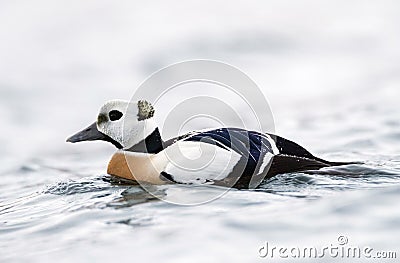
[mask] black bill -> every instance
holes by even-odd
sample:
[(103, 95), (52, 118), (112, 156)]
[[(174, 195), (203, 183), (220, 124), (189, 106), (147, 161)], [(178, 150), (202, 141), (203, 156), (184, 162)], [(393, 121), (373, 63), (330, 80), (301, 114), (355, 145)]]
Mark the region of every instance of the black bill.
[(105, 141), (110, 142), (120, 149), (122, 148), (121, 144), (114, 140), (110, 137), (98, 131), (97, 127), (96, 122), (95, 122), (83, 130), (73, 135), (66, 140), (68, 142), (74, 143), (84, 141), (88, 141), (101, 140)]

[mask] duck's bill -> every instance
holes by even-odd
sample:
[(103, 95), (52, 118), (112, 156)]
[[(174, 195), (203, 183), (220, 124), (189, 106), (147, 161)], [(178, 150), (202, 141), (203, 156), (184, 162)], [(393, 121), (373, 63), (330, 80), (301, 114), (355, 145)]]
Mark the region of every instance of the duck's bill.
[(84, 141), (104, 140), (108, 141), (109, 137), (106, 135), (98, 131), (96, 123), (91, 124), (91, 125), (68, 138), (67, 141), (68, 142), (74, 143)]
[(101, 140), (105, 141), (110, 142), (118, 148), (121, 149), (122, 145), (108, 136), (98, 131), (97, 127), (96, 122), (86, 128), (73, 135), (66, 140), (67, 142), (76, 143), (76, 142), (89, 141)]

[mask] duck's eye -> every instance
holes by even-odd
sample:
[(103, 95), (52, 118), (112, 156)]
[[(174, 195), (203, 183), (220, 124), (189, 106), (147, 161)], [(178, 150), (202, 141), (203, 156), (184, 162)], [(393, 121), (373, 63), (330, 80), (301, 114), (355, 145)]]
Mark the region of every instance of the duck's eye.
[(113, 110), (109, 112), (109, 118), (111, 121), (115, 121), (120, 119), (123, 115), (123, 113), (117, 110)]

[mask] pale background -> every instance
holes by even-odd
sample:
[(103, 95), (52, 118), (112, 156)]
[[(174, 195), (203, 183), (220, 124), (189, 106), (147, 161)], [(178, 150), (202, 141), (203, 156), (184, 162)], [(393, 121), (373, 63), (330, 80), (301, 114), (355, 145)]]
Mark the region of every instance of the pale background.
[[(257, 261), (257, 249), (266, 241), (295, 245), (305, 242), (315, 246), (335, 242), (338, 235), (344, 233), (357, 245), (369, 244), (380, 249), (398, 249), (400, 216), (398, 210), (399, 155), (400, 41), (400, 3), (396, 1), (219, 1), (67, 1), (60, 0), (14, 1), (2, 0), (0, 5), (0, 153), (2, 157), (0, 161), (0, 202), (9, 202), (37, 192), (40, 196), (0, 214), (0, 258), (32, 261), (55, 260), (59, 261), (112, 260), (180, 260), (195, 259)], [(249, 192), (234, 192), (218, 202), (205, 206), (183, 209), (156, 202), (119, 209), (107, 207), (121, 198), (121, 189), (92, 179), (105, 173), (107, 161), (115, 149), (106, 143), (65, 144), (65, 138), (95, 120), (98, 109), (107, 100), (117, 98), (128, 99), (144, 79), (160, 68), (188, 59), (209, 59), (222, 61), (238, 67), (255, 81), (268, 99), (274, 113), (277, 133), (294, 140), (320, 156), (337, 160), (366, 160), (369, 164), (353, 173), (371, 174), (353, 182), (342, 178), (330, 179), (320, 175), (282, 187), (285, 180), (267, 185), (269, 194)], [(86, 190), (85, 186), (103, 189), (105, 197)], [(65, 192), (63, 187), (72, 188), (69, 180), (75, 180), (77, 192)], [(292, 190), (297, 195), (304, 198), (290, 197)], [(42, 193), (47, 188), (54, 189), (49, 193)], [(391, 185), (389, 190), (379, 188)]]

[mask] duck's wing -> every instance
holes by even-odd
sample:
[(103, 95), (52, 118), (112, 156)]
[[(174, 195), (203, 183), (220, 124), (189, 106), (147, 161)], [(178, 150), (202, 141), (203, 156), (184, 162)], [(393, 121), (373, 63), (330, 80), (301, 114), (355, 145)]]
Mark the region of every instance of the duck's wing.
[(214, 129), (192, 132), (173, 138), (164, 142), (164, 149), (179, 141), (199, 141), (207, 143), (214, 144), (219, 147), (225, 147), (234, 150), (240, 154), (245, 155), (250, 151), (251, 158), (258, 159), (258, 155), (261, 150), (267, 151), (273, 153), (278, 153), (274, 137), (276, 135), (265, 134), (254, 131), (250, 131), (238, 128), (217, 128), (219, 129)]
[[(238, 153), (240, 157), (229, 173), (225, 174), (223, 178), (204, 178), (199, 180), (226, 186), (232, 186), (236, 188), (252, 188), (257, 186), (263, 179), (272, 177), (278, 174), (320, 169), (324, 167), (352, 164), (354, 162), (330, 162), (317, 157), (312, 154), (303, 147), (294, 142), (273, 134), (265, 134), (253, 131), (249, 131), (238, 128), (223, 128), (189, 133), (166, 142), (166, 147), (177, 142), (199, 142), (213, 145), (223, 152), (225, 151)], [(183, 183), (188, 178), (187, 174), (180, 176), (181, 180), (177, 180), (172, 173), (167, 176), (176, 182)], [(206, 174), (213, 171), (218, 172), (218, 166), (196, 175), (208, 176)]]
[[(178, 144), (183, 155), (191, 155), (196, 148), (201, 146), (207, 151), (215, 155), (215, 159), (203, 169), (196, 171), (184, 171), (178, 167), (169, 166), (162, 176), (171, 181), (182, 183), (189, 183), (204, 182), (227, 186), (232, 186), (238, 188), (248, 188), (254, 174), (258, 175), (262, 174), (271, 163), (273, 156), (278, 153), (274, 140), (269, 135), (237, 128), (222, 128), (191, 133), (166, 141), (164, 144), (166, 151), (171, 151)], [(255, 180), (254, 184), (259, 184), (263, 178)], [(174, 158), (181, 158), (176, 154)]]

